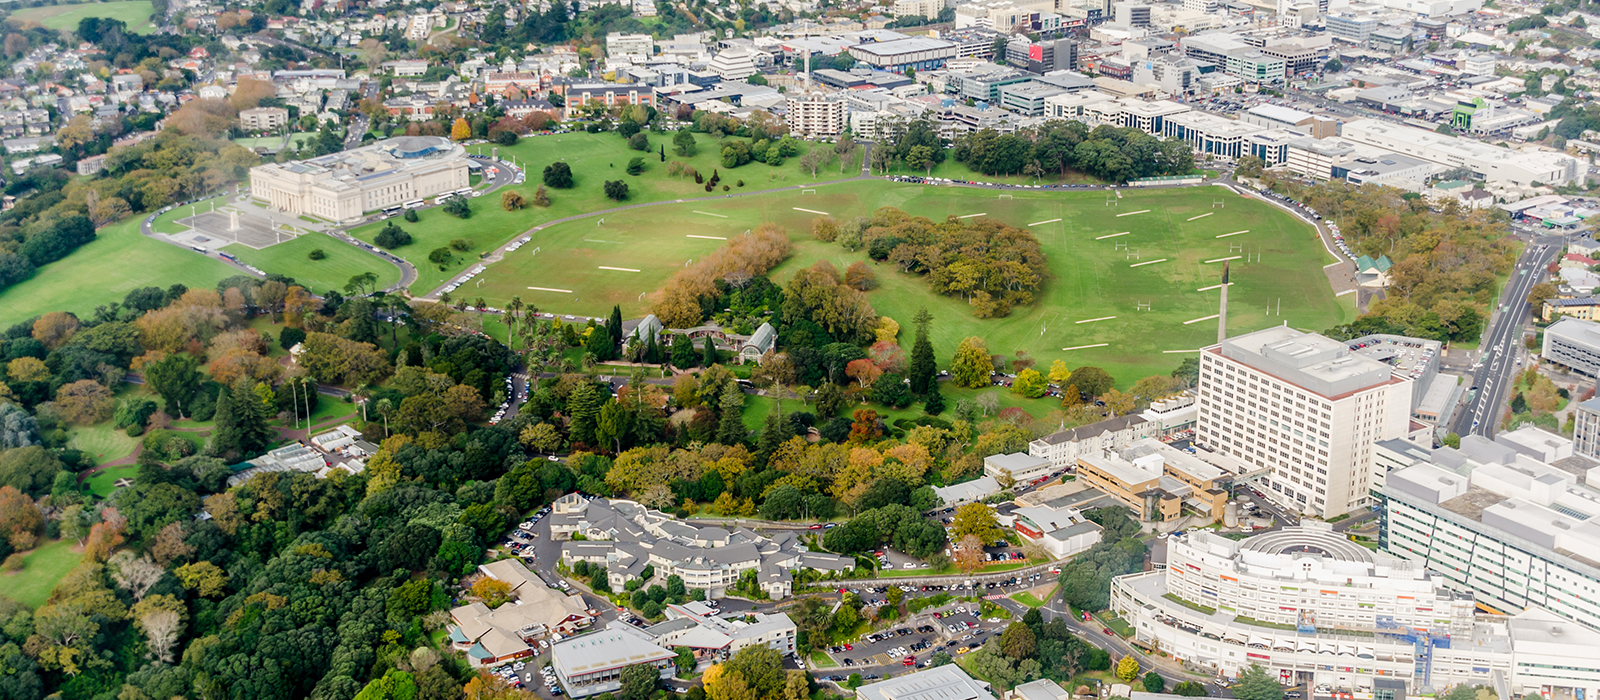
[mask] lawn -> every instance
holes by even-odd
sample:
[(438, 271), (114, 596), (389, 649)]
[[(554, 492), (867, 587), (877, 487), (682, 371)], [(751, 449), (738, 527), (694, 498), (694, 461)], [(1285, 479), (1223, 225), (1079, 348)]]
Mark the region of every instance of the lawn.
[(220, 262), (177, 246), (143, 237), (139, 232), (140, 216), (99, 229), (97, 239), (83, 246), (66, 257), (37, 271), (32, 278), (0, 292), (0, 324), (9, 325), (49, 311), (69, 311), (83, 317), (90, 316), (96, 306), (120, 300), (132, 289), (148, 286), (167, 287), (178, 282), (191, 287), (210, 287), (237, 272)]
[(983, 337), (991, 353), (1009, 355), (1024, 349), (1044, 368), (1053, 360), (1104, 367), (1123, 387), (1146, 375), (1169, 372), (1188, 354), (1215, 341), (1217, 291), (1198, 291), (1221, 281), (1221, 258), (1231, 258), (1229, 329), (1234, 335), (1282, 323), (1315, 332), (1354, 318), (1354, 309), (1323, 282), (1322, 266), (1333, 261), (1309, 227), (1265, 203), (1218, 188), (1120, 190), (1121, 197), (1102, 191), (1018, 191), (1006, 200), (986, 190), (869, 181), (820, 187), (815, 195), (786, 191), (720, 201), (667, 204), (559, 224), (536, 233), (531, 242), (480, 274), (471, 294), (497, 306), (515, 295), (547, 312), (601, 317), (618, 304), (627, 318), (648, 312), (648, 296), (684, 264), (765, 221), (785, 226), (795, 244), (794, 255), (771, 274), (780, 284), (802, 267), (825, 259), (840, 269), (866, 257), (810, 238), (812, 214), (795, 208), (827, 212), (837, 219), (867, 214), (880, 206), (894, 206), (932, 219), (979, 214), (1034, 231), (1046, 251), (1050, 276), (1033, 304), (998, 319), (976, 320), (963, 300), (931, 295), (924, 279), (879, 266), (879, 288), (867, 295), (877, 311), (907, 326), (919, 308), (928, 308), (936, 318), (930, 333), (938, 357), (949, 358), (963, 337)]
[[(268, 272), (274, 272), (293, 277), (298, 283), (316, 293), (322, 294), (329, 290), (341, 291), (353, 276), (368, 272), (378, 275), (378, 288), (385, 288), (399, 281), (400, 270), (394, 265), (366, 251), (321, 233), (309, 233), (259, 250), (240, 244), (228, 245), (224, 249), (246, 263)], [(319, 248), (326, 256), (321, 260), (311, 260), (309, 254)]]
[(155, 28), (149, 21), (154, 12), (152, 3), (147, 0), (129, 0), (116, 2), (47, 6), (19, 10), (12, 14), (10, 19), (17, 22), (37, 21), (46, 28), (61, 31), (74, 31), (83, 18), (96, 17), (121, 20), (126, 23), (128, 30), (138, 34), (147, 34)]
[(1027, 592), (1019, 592), (1011, 596), (1012, 599), (1030, 608), (1038, 608), (1043, 606), (1045, 602)]
[(75, 427), (69, 431), (67, 447), (85, 452), (91, 459), (93, 464), (101, 464), (130, 456), (140, 439), (128, 436), (124, 430), (117, 429), (112, 422), (108, 421), (93, 426)]
[(36, 548), (25, 556), (23, 569), (19, 572), (0, 574), (0, 594), (32, 608), (36, 608), (44, 604), (56, 583), (77, 564), (82, 555), (81, 551), (74, 551), (76, 543), (70, 540), (57, 540)]
[[(658, 150), (665, 145), (668, 161), (679, 160), (691, 165), (709, 179), (714, 169), (720, 169), (717, 141), (703, 134), (697, 135), (697, 155), (683, 159), (672, 153), (671, 134), (649, 134), (652, 153), (631, 150), (616, 133), (578, 133), (526, 138), (514, 146), (497, 148), (500, 157), (527, 168), (527, 182), (469, 200), (474, 215), (460, 220), (434, 208), (419, 211), (418, 223), (395, 222), (412, 235), (414, 243), (391, 251), (418, 266), (419, 278), (410, 290), (416, 295), (426, 295), (494, 249), (535, 226), (565, 217), (583, 215), (624, 205), (672, 199), (711, 196), (691, 178), (668, 176)], [(719, 170), (730, 193), (811, 182), (810, 176), (799, 169), (798, 158), (790, 158), (781, 167), (752, 162), (733, 170)], [(552, 205), (547, 208), (531, 207), (510, 213), (501, 207), (501, 194), (510, 189), (531, 200), (541, 181), (543, 168), (556, 160), (564, 160), (572, 167), (576, 186), (570, 189), (546, 189)], [(430, 253), (457, 239), (468, 240), (468, 251), (452, 251), (452, 259), (443, 265), (429, 262)], [(622, 180), (629, 185), (629, 197), (619, 204), (604, 197), (603, 184), (608, 180)], [(352, 235), (371, 243), (385, 224), (380, 222), (353, 229)], [(627, 176), (623, 169), (633, 157), (644, 157), (647, 167), (641, 176)], [(475, 146), (470, 151), (490, 155), (494, 146)], [(836, 169), (820, 174), (823, 179), (839, 177)], [(534, 242), (521, 249), (530, 253), (543, 242)], [(474, 292), (456, 292), (455, 297), (478, 295)]]
[(135, 465), (125, 465), (106, 469), (92, 475), (83, 482), (88, 491), (99, 498), (109, 497), (114, 490), (116, 481), (123, 478), (134, 479), (139, 468)]

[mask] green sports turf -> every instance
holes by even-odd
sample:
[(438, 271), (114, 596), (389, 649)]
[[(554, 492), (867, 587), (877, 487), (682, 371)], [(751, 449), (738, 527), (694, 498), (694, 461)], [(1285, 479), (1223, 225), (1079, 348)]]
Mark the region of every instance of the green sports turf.
[(81, 550), (75, 551), (76, 541), (58, 540), (45, 543), (25, 555), (23, 569), (16, 573), (0, 573), (0, 596), (4, 596), (33, 608), (44, 605), (56, 583), (71, 570), (82, 557)]
[(999, 319), (975, 320), (964, 300), (931, 295), (923, 278), (899, 273), (890, 265), (877, 265), (879, 287), (868, 295), (878, 312), (907, 326), (918, 309), (926, 306), (937, 318), (930, 334), (939, 358), (946, 360), (965, 336), (984, 337), (991, 352), (1008, 355), (1024, 349), (1044, 367), (1058, 357), (1070, 366), (1095, 365), (1105, 368), (1125, 387), (1139, 377), (1171, 371), (1186, 354), (1215, 341), (1215, 320), (1190, 321), (1217, 313), (1217, 291), (1196, 291), (1220, 282), (1221, 264), (1204, 262), (1233, 256), (1228, 327), (1233, 335), (1281, 323), (1316, 331), (1353, 318), (1353, 309), (1334, 297), (1320, 268), (1333, 261), (1310, 228), (1272, 206), (1219, 188), (1127, 189), (1109, 206), (1106, 191), (1019, 191), (1007, 200), (988, 190), (864, 181), (821, 187), (814, 196), (788, 191), (741, 198), (662, 205), (560, 224), (539, 232), (530, 243), (484, 272), (472, 294), (498, 306), (515, 295), (547, 312), (603, 317), (617, 303), (627, 318), (648, 312), (648, 294), (684, 265), (765, 220), (785, 225), (795, 243), (795, 254), (772, 274), (781, 283), (800, 268), (825, 258), (840, 269), (866, 256), (810, 239), (811, 208), (843, 219), (889, 205), (932, 219), (980, 214), (1032, 230), (1044, 246), (1051, 276), (1034, 303)]
[[(397, 282), (400, 276), (400, 270), (392, 264), (366, 251), (321, 233), (311, 233), (258, 250), (239, 244), (228, 245), (223, 249), (244, 262), (266, 271), (279, 273), (292, 277), (300, 284), (320, 295), (331, 289), (343, 292), (344, 287), (354, 275), (371, 272), (378, 276), (380, 289)], [(326, 256), (323, 260), (310, 260), (309, 252), (320, 248)]]
[(48, 6), (19, 10), (12, 14), (10, 19), (18, 22), (35, 21), (49, 29), (74, 32), (83, 18), (93, 17), (122, 20), (133, 33), (146, 35), (155, 28), (149, 21), (154, 11), (152, 3), (147, 0), (126, 0), (118, 2), (92, 3)]
[[(413, 244), (391, 251), (418, 266), (419, 279), (410, 289), (414, 295), (425, 295), (479, 260), (480, 256), (542, 223), (631, 204), (710, 195), (692, 179), (666, 175), (666, 168), (673, 159), (686, 162), (709, 179), (714, 169), (721, 171), (722, 183), (732, 192), (767, 189), (811, 182), (810, 174), (800, 171), (797, 156), (779, 167), (753, 162), (732, 170), (720, 170), (718, 141), (703, 134), (697, 135), (697, 155), (685, 159), (674, 154), (670, 134), (649, 134), (653, 150), (649, 153), (628, 149), (625, 140), (615, 133), (590, 134), (584, 133), (528, 137), (514, 146), (497, 148), (500, 158), (526, 166), (528, 177), (522, 185), (509, 187), (469, 200), (474, 216), (460, 220), (437, 209), (420, 210), (418, 223), (407, 223), (397, 217), (395, 222), (413, 236)], [(546, 189), (552, 205), (548, 208), (532, 207), (508, 213), (500, 204), (503, 191), (514, 190), (531, 200), (541, 181), (543, 168), (557, 160), (565, 160), (573, 169), (575, 185), (572, 189)], [(442, 266), (428, 261), (430, 251), (448, 246), (453, 239), (469, 240), (468, 252), (453, 252), (453, 259)], [(616, 203), (602, 194), (606, 180), (620, 180), (629, 184), (629, 198)], [(353, 229), (352, 235), (371, 243), (385, 224), (380, 222)], [(627, 176), (623, 169), (633, 157), (644, 157), (647, 169), (639, 176)], [(487, 145), (470, 147), (469, 152), (491, 155), (495, 147)], [(819, 173), (818, 179), (839, 178), (837, 166)], [(666, 146), (668, 164), (660, 161), (659, 148)]]
[(178, 282), (192, 287), (209, 287), (236, 273), (232, 267), (183, 248), (144, 237), (138, 232), (142, 216), (130, 218), (99, 230), (97, 238), (59, 261), (46, 265), (27, 280), (0, 292), (0, 325), (9, 325), (49, 311), (70, 311), (82, 316), (90, 315), (96, 306), (120, 300), (132, 289), (147, 286), (166, 287)]
[(83, 481), (84, 485), (91, 494), (101, 498), (109, 497), (116, 490), (115, 481), (125, 478), (132, 479), (136, 477), (139, 467), (135, 465), (128, 465), (108, 468), (92, 475)]

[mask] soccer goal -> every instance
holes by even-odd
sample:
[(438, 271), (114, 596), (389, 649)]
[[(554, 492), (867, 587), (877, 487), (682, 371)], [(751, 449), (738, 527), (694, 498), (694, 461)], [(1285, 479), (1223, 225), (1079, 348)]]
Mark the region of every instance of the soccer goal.
[(1151, 311), (1153, 306), (1152, 302), (1146, 301), (1137, 302), (1137, 311)]
[(1214, 199), (1212, 205), (1214, 209), (1220, 209), (1225, 208), (1225, 201), (1221, 199)]
[(814, 189), (802, 189), (802, 195), (811, 194), (809, 195), (814, 195), (818, 192)]
[(999, 194), (997, 199), (1004, 200), (1013, 200), (1015, 195), (1010, 194)]
[(1127, 251), (1125, 256), (1125, 260), (1140, 260), (1140, 250), (1136, 249), (1128, 250)]
[(1113, 192), (1107, 192), (1106, 206), (1118, 206), (1118, 199)]

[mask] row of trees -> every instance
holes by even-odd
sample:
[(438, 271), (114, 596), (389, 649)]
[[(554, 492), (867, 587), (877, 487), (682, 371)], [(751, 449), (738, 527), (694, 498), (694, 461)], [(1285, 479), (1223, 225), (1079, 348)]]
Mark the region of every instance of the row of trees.
[[(1193, 149), (1182, 139), (1159, 139), (1138, 129), (1102, 125), (1091, 130), (1081, 122), (1054, 120), (1032, 129), (1004, 135), (988, 128), (956, 138), (951, 154), (959, 162), (987, 175), (1025, 175), (1038, 178), (1047, 173), (1065, 174), (1069, 169), (1081, 172), (1104, 181), (1117, 183), (1136, 178), (1187, 174), (1194, 169)], [(923, 163), (929, 169), (938, 161)]]

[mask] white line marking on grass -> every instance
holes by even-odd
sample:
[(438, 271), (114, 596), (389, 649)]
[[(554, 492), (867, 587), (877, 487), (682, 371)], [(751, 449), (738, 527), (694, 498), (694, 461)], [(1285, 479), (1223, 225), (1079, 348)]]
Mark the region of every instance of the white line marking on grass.
[(1062, 348), (1063, 351), (1069, 351), (1109, 346), (1109, 343), (1100, 343), (1098, 344), (1093, 344), (1069, 347)]
[(1341, 261), (1329, 264), (1324, 266), (1324, 268), (1343, 265), (1345, 261)]
[(541, 291), (571, 294), (572, 290), (552, 288), (530, 286), (526, 289), (537, 291)]
[(598, 269), (616, 271), (633, 272), (634, 274), (642, 271), (638, 269), (622, 268), (618, 267), (602, 266), (598, 266)]
[(807, 209), (797, 207), (793, 207), (794, 210), (803, 212), (817, 214), (826, 216), (831, 214), (827, 212)]
[(1211, 315), (1194, 319), (1183, 322), (1184, 325), (1194, 324), (1202, 321), (1211, 320), (1219, 318), (1220, 314)]
[(1230, 282), (1225, 284), (1218, 284), (1210, 286), (1197, 289), (1197, 291), (1201, 292), (1218, 289), (1226, 286), (1230, 286), (1235, 283)]
[(1250, 231), (1248, 230), (1243, 230), (1239, 231), (1215, 236), (1218, 239), (1247, 233)]
[(1141, 210), (1138, 211), (1123, 213), (1116, 215), (1117, 217), (1121, 217), (1133, 215), (1138, 214), (1147, 213), (1151, 210)]
[(1204, 261), (1204, 264), (1208, 264), (1242, 258), (1244, 256), (1238, 255), (1234, 255), (1234, 256), (1212, 259)]
[(1121, 236), (1130, 234), (1131, 230), (1126, 232), (1122, 232), (1100, 236), (1094, 240), (1099, 240)]
[(1190, 217), (1187, 221), (1192, 221), (1203, 218), (1211, 216), (1216, 212), (1212, 212)]
[(719, 240), (728, 240), (724, 237), (721, 237), (700, 235), (696, 235), (690, 234), (685, 237), (692, 238), (700, 239)]
[(1190, 350), (1167, 350), (1162, 352), (1165, 354), (1172, 354), (1191, 353), (1198, 352), (1201, 350), (1195, 349)]
[(692, 210), (692, 213), (696, 213), (720, 218), (729, 218), (728, 216), (724, 215), (717, 214), (696, 210)]
[(1146, 265), (1154, 264), (1167, 261), (1168, 260), (1163, 258), (1155, 260), (1138, 263), (1133, 264), (1128, 267), (1134, 268)]
[(1356, 292), (1357, 290), (1353, 289), (1349, 289), (1336, 293), (1336, 297)]
[(1094, 322), (1115, 319), (1117, 316), (1109, 316), (1103, 317), (1076, 321), (1075, 324), (1081, 324)]
[(603, 243), (612, 244), (621, 244), (621, 242), (612, 241), (596, 239), (583, 239), (587, 242)]
[(1037, 226), (1052, 223), (1059, 222), (1063, 220), (1061, 218), (1057, 218), (1044, 221), (1027, 224), (1030, 226)]
[(973, 214), (957, 217), (960, 219), (971, 218), (975, 217), (986, 216), (986, 213), (976, 213), (978, 214)]

